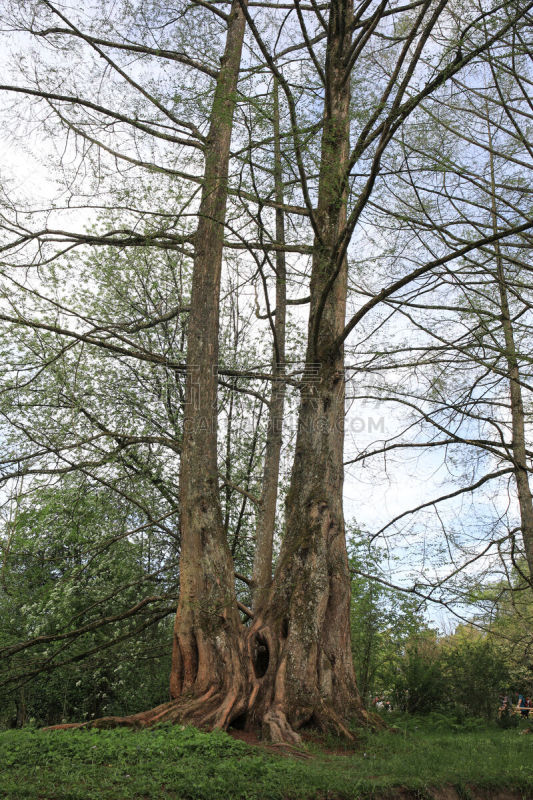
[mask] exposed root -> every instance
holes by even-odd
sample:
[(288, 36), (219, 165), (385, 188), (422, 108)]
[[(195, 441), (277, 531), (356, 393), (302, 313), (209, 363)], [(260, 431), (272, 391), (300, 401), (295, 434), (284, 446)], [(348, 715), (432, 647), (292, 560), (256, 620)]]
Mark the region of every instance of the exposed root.
[(278, 748), (283, 751), (288, 755), (289, 753), (294, 756), (305, 760), (313, 760), (313, 755), (298, 747), (285, 742), (286, 743), (276, 743), (272, 742), (267, 746), (270, 748)]
[(85, 728), (110, 729), (121, 727), (141, 728), (153, 725), (160, 721), (164, 721), (167, 715), (171, 712), (175, 702), (169, 702), (158, 706), (147, 711), (122, 717), (118, 716), (110, 716), (87, 721), (79, 723), (71, 723), (49, 726), (43, 729), (47, 731), (54, 730), (76, 729)]
[[(127, 716), (110, 716), (79, 723), (68, 723), (46, 727), (42, 730), (50, 731), (78, 729), (84, 728), (100, 730), (122, 728), (138, 730), (163, 723), (180, 724), (190, 724), (202, 730), (227, 730), (233, 721), (246, 712), (248, 704), (242, 698), (238, 699), (238, 692), (234, 690), (226, 694), (212, 689), (202, 695), (195, 697), (185, 697), (165, 703), (147, 711)], [(301, 749), (302, 737), (289, 723), (285, 711), (278, 705), (272, 705), (260, 719), (261, 729), (261, 738), (276, 748), (286, 749), (303, 758), (308, 756)], [(356, 738), (350, 731), (341, 717), (328, 705), (324, 704), (312, 714), (312, 718), (321, 731), (330, 731), (349, 742), (354, 742)], [(378, 716), (362, 709), (360, 713), (360, 721), (375, 730), (388, 729), (386, 723)]]
[(212, 688), (198, 697), (183, 697), (160, 705), (150, 710), (127, 716), (108, 716), (84, 722), (63, 724), (46, 727), (44, 731), (87, 728), (108, 729), (123, 727), (138, 729), (163, 723), (184, 724), (190, 724), (201, 729), (216, 730), (224, 730), (228, 728), (232, 721), (243, 712), (246, 704), (242, 701), (238, 701), (238, 692), (234, 690), (225, 695)]
[(290, 725), (284, 712), (279, 708), (272, 706), (264, 715), (262, 721), (262, 728), (263, 738), (270, 740), (273, 744), (293, 745), (297, 745), (301, 743), (301, 737)]
[(350, 742), (355, 742), (355, 737), (349, 730), (340, 717), (332, 708), (324, 704), (323, 704), (320, 710), (313, 714), (313, 718), (321, 729), (325, 731), (329, 731)]
[(51, 731), (71, 729), (78, 729), (83, 727), (87, 727), (87, 723), (63, 723), (42, 728), (43, 731)]
[(376, 713), (367, 711), (367, 710), (363, 708), (359, 710), (358, 719), (361, 724), (369, 728), (374, 732), (385, 731), (390, 731), (392, 729), (383, 718)]

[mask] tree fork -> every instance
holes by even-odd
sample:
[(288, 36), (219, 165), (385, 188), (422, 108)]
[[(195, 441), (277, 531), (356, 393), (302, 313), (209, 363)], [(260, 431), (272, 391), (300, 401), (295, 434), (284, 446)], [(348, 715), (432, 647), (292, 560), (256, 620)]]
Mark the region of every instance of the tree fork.
[(179, 601), (174, 630), (171, 702), (144, 713), (121, 718), (106, 718), (89, 723), (92, 727), (142, 726), (164, 721), (184, 721), (208, 728), (227, 728), (237, 720), (248, 727), (260, 727), (264, 737), (278, 743), (298, 744), (302, 727), (312, 724), (352, 739), (348, 720), (356, 716), (362, 724), (378, 727), (380, 723), (365, 711), (356, 687), (350, 640), (350, 584), (342, 503), (343, 475), (344, 353), (334, 346), (344, 329), (347, 286), (347, 261), (338, 269), (337, 249), (346, 225), (350, 89), (345, 77), (345, 60), (351, 46), (352, 0), (333, 0), (329, 19), (325, 74), (327, 78), (316, 220), (318, 227), (313, 250), (310, 311), (306, 360), (309, 367), (302, 388), (295, 455), (288, 498), (286, 530), (274, 578), (268, 588), (258, 597), (249, 629), (240, 622), (234, 586), (234, 570), (224, 532), (217, 482), (216, 366), (218, 354), (218, 305), (231, 128), (244, 26), (244, 4), (235, 0), (230, 15), (226, 48), (217, 84), (206, 151), (206, 166), (195, 252), (187, 360), (187, 393), (180, 475), (182, 542)]

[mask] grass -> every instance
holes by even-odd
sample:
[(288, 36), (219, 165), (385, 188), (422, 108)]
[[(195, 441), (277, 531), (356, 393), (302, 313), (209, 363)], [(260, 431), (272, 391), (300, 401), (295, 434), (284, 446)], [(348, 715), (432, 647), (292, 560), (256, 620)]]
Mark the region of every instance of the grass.
[(190, 800), (303, 800), (307, 798), (361, 798), (385, 796), (394, 786), (417, 791), (422, 799), (426, 788), (447, 785), (458, 787), (468, 797), (467, 785), (483, 788), (517, 790), (525, 799), (533, 797), (533, 736), (519, 735), (519, 729), (503, 730), (479, 722), (460, 726), (442, 715), (432, 715), (429, 719), (393, 718), (397, 732), (362, 736), (355, 751), (343, 751), (340, 743), (330, 739), (326, 748), (314, 740), (304, 745), (308, 758), (283, 757), (234, 739), (223, 733), (203, 733), (191, 728), (163, 726), (138, 732), (127, 730), (99, 731), (83, 730), (48, 732), (29, 730), (0, 732), (0, 798), (33, 798), (41, 800), (120, 800), (141, 799)]

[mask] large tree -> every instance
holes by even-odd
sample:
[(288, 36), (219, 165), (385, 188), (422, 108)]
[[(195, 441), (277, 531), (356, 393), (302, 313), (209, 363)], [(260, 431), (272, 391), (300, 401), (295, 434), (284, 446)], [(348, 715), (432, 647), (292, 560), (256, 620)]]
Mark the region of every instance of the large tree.
[[(132, 325), (121, 331), (78, 317), (74, 326), (31, 318), (20, 309), (0, 314), (4, 321), (139, 361), (186, 373), (182, 438), (173, 443), (163, 440), (179, 457), (179, 502), (181, 537), (180, 597), (174, 633), (171, 702), (129, 718), (102, 720), (98, 724), (142, 724), (170, 718), (223, 728), (239, 719), (246, 724), (258, 723), (272, 739), (298, 741), (298, 729), (311, 722), (347, 734), (349, 718), (368, 719), (356, 689), (350, 642), (350, 586), (343, 513), (344, 342), (360, 323), (406, 286), (463, 256), (533, 224), (511, 225), (459, 245), (455, 241), (413, 269), (403, 264), (367, 297), (364, 288), (354, 290), (347, 322), (350, 244), (355, 236), (364, 253), (373, 201), (386, 195), (401, 137), (410, 133), (406, 123), (420, 106), (441, 103), (441, 86), (478, 60), (487, 48), (520, 23), (528, 5), (479, 10), (470, 5), (458, 19), (445, 1), (416, 0), (408, 5), (332, 0), (328, 7), (293, 5), (249, 11), (244, 0), (234, 0), (228, 14), (214, 5), (181, 9), (192, 21), (208, 12), (218, 27), (213, 43), (225, 42), (220, 67), (199, 46), (204, 63), (162, 38), (155, 47), (148, 44), (150, 26), (142, 27), (141, 41), (132, 43), (129, 29), (122, 39), (106, 38), (91, 17), (86, 31), (50, 2), (37, 4), (52, 16), (42, 22), (32, 16), (20, 26), (33, 37), (82, 43), (117, 76), (131, 110), (117, 109), (105, 92), (93, 96), (88, 85), (57, 91), (53, 73), (38, 72), (37, 84), (3, 84), (2, 90), (44, 100), (55, 118), (92, 153), (181, 182), (184, 188), (173, 195), (173, 207), (150, 216), (150, 209), (124, 203), (122, 224), (79, 234), (48, 224), (37, 230), (11, 211), (4, 226), (12, 266), (32, 263), (20, 248), (34, 246), (34, 264), (64, 257), (57, 247), (151, 247), (178, 251), (193, 262), (186, 364), (131, 341)], [(285, 530), (272, 584), (263, 578), (250, 625), (241, 624), (234, 584), (234, 570), (220, 506), (217, 449), (217, 375), (219, 336), (219, 301), (224, 247), (247, 250), (252, 258), (263, 250), (311, 254), (309, 285), (310, 307), (293, 468), (287, 500)], [(254, 40), (256, 56), (250, 54), (244, 69), (257, 109), (267, 82), (275, 79), (289, 123), (283, 135), (275, 127), (263, 140), (234, 133), (234, 119), (245, 24)], [(180, 63), (207, 78), (211, 92), (206, 135), (203, 92), (169, 90), (165, 74), (156, 92), (151, 71), (131, 70), (114, 59), (117, 52)], [(266, 206), (303, 220), (309, 241), (301, 242), (301, 226), (294, 228), (291, 242), (280, 223), (268, 242), (261, 215)], [(281, 194), (278, 145), (281, 139), (294, 205), (288, 205)], [(153, 28), (180, 30), (154, 6)], [(226, 208), (229, 195), (244, 203), (244, 223)], [(261, 147), (274, 145), (274, 170), (260, 160)], [(277, 286), (282, 320), (284, 266), (277, 262)], [(166, 323), (183, 309), (154, 315), (148, 326)], [(255, 178), (258, 170), (265, 180), (265, 198)], [(176, 150), (187, 147), (188, 170)], [(147, 444), (161, 444), (161, 437), (143, 436)], [(126, 436), (117, 437), (121, 448), (130, 444)], [(188, 223), (189, 214), (198, 222), (194, 231)], [(230, 164), (239, 180), (229, 181)], [(266, 377), (278, 382), (280, 369)]]
[[(461, 52), (449, 65), (434, 71), (423, 55), (436, 27), (450, 25), (444, 5), (421, 4), (418, 9), (402, 13), (396, 46), (382, 90), (359, 118), (351, 119), (351, 83), (355, 65), (363, 72), (366, 66), (365, 55), (378, 56), (373, 32), (383, 33), (387, 12), (380, 6), (364, 17), (367, 7), (339, 1), (331, 4), (327, 21), (322, 20), (326, 41), (322, 66), (300, 12), (300, 26), (324, 91), (323, 120), (316, 208), (308, 206), (314, 235), (306, 361), (308, 380), (302, 389), (294, 463), (287, 501), (286, 528), (270, 593), (257, 610), (249, 635), (251, 653), (263, 651), (255, 672), (252, 715), (260, 719), (273, 738), (297, 739), (294, 731), (310, 721), (345, 731), (346, 720), (355, 715), (366, 718), (356, 689), (350, 649), (349, 616), (349, 580), (343, 516), (344, 365), (343, 342), (365, 315), (389, 296), (439, 264), (433, 260), (384, 287), (345, 324), (348, 277), (347, 253), (350, 240), (378, 185), (383, 162), (406, 118), (438, 87), (485, 48), (488, 40), (469, 42), (469, 52)], [(284, 88), (290, 109), (296, 114), (291, 92), (252, 19), (248, 20), (267, 63)], [(308, 176), (299, 158), (299, 143), (296, 138), (295, 149), (304, 199), (308, 201)], [(417, 90), (416, 73), (427, 70), (425, 89)], [(457, 31), (462, 46), (468, 41), (467, 28)], [(350, 147), (350, 133), (355, 131), (355, 144)], [(455, 253), (446, 253), (444, 260), (453, 260)]]

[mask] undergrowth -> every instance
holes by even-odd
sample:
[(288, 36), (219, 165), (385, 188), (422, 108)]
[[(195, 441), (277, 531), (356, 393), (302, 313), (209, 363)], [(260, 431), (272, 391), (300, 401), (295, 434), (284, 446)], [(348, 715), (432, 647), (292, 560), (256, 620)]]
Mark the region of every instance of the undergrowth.
[(162, 726), (135, 732), (127, 729), (51, 731), (26, 730), (0, 732), (0, 797), (15, 800), (30, 798), (41, 800), (126, 800), (141, 798), (180, 800), (302, 800), (306, 798), (377, 798), (396, 786), (419, 791), (421, 798), (427, 788), (449, 784), (459, 788), (470, 786), (520, 789), (524, 798), (533, 797), (533, 736), (522, 736), (518, 730), (503, 730), (475, 721), (459, 729), (451, 717), (409, 718), (389, 714), (390, 732), (360, 735), (356, 750), (344, 750), (341, 743), (332, 739), (304, 744), (303, 752), (281, 757), (261, 747), (252, 747), (224, 733), (204, 733), (190, 727)]

